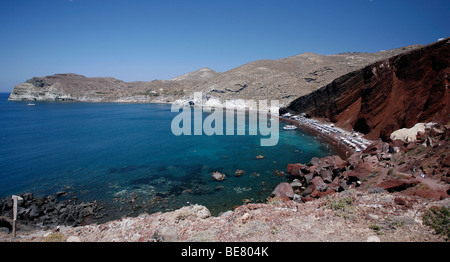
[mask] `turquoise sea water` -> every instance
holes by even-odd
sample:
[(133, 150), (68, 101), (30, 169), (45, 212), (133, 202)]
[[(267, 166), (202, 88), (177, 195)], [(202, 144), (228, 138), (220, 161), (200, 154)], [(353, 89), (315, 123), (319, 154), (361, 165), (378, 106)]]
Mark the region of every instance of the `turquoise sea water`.
[[(58, 191), (67, 191), (65, 198), (77, 197), (81, 201), (98, 201), (104, 207), (105, 219), (112, 219), (124, 215), (135, 215), (144, 212), (170, 211), (191, 203), (207, 206), (214, 215), (241, 204), (247, 199), (253, 202), (263, 202), (279, 182), (287, 181), (288, 177), (274, 174), (275, 170), (286, 172), (287, 163), (307, 163), (314, 156), (321, 157), (336, 153), (332, 147), (303, 131), (284, 131), (280, 122), (280, 136), (278, 145), (271, 147), (260, 147), (261, 136), (174, 136), (170, 130), (172, 119), (179, 113), (172, 113), (170, 105), (156, 104), (82, 103), (60, 102), (35, 102), (35, 106), (27, 106), (28, 102), (7, 102), (8, 94), (0, 94), (0, 198), (31, 191), (37, 196), (53, 195)], [(214, 181), (211, 176), (214, 171), (224, 172), (228, 178), (220, 182)], [(240, 177), (233, 176), (237, 169), (245, 170), (245, 174)], [(256, 159), (256, 155), (263, 155), (265, 159)]]

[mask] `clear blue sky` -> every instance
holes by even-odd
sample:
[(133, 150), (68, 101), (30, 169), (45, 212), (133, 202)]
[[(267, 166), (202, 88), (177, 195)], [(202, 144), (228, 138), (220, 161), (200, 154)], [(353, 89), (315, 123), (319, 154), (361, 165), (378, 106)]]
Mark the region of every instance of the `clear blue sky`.
[(141, 0), (0, 0), (0, 92), (10, 92), (13, 86), (33, 77), (72, 72), (88, 76), (111, 76), (126, 81), (168, 79), (204, 67), (223, 72), (254, 60), (283, 58), (306, 52), (322, 54), (332, 54), (351, 51), (372, 52), (414, 44), (428, 44), (450, 36), (450, 0), (275, 0), (163, 0), (159, 1)]

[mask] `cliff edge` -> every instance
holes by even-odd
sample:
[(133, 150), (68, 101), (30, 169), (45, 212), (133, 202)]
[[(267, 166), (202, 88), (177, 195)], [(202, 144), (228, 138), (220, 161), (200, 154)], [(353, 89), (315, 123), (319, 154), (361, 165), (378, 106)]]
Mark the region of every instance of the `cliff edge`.
[(364, 134), (366, 138), (373, 140), (380, 138), (388, 142), (391, 132), (403, 128), (410, 128), (417, 123), (436, 122), (442, 124), (447, 124), (449, 120), (450, 106), (450, 96), (448, 87), (450, 79), (450, 37), (432, 44), (397, 55), (374, 63), (360, 70), (354, 71), (336, 79), (331, 83), (305, 96), (299, 97), (279, 112), (290, 111), (301, 113), (307, 113), (314, 117), (325, 118), (342, 128), (353, 129)]

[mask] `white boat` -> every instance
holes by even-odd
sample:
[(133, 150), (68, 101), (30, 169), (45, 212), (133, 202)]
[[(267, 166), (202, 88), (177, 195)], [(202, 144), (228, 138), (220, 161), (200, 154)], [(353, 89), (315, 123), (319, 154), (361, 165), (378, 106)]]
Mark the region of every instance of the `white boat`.
[(298, 128), (294, 125), (287, 125), (282, 128), (285, 130), (294, 130)]
[(29, 103), (28, 106), (35, 106), (35, 104)]

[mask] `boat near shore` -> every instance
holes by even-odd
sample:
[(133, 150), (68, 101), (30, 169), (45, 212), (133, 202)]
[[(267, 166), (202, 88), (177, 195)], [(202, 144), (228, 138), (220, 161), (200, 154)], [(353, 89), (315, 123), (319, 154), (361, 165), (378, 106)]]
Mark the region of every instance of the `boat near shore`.
[(282, 128), (285, 130), (296, 130), (297, 128), (297, 126), (293, 125), (287, 125)]

